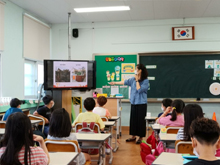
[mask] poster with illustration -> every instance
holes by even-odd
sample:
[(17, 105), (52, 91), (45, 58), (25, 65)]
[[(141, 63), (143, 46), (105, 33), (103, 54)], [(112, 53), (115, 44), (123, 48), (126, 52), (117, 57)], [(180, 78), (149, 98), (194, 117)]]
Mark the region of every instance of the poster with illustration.
[(121, 79), (122, 81), (126, 80), (135, 76), (135, 74), (121, 74)]
[(121, 66), (121, 73), (134, 73), (135, 71), (135, 63), (122, 63)]
[(220, 60), (214, 60), (214, 68), (216, 69), (220, 69)]
[(210, 69), (214, 68), (214, 61), (212, 60), (205, 60), (205, 67), (206, 69)]

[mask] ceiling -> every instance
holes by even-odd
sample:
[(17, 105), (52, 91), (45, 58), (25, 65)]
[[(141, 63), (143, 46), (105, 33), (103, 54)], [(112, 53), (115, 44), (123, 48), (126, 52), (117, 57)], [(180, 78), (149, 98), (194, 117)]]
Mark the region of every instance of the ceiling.
[[(188, 18), (211, 17), (220, 17), (220, 0), (8, 0), (10, 1), (26, 10), (27, 11), (34, 14), (38, 17), (42, 18), (49, 23), (68, 23), (68, 12), (72, 12), (72, 22), (99, 22), (122, 21), (149, 20), (165, 19)], [(91, 7), (119, 6), (125, 6), (123, 5), (130, 6), (131, 10), (129, 11), (108, 12), (96, 13), (76, 13), (72, 8)]]

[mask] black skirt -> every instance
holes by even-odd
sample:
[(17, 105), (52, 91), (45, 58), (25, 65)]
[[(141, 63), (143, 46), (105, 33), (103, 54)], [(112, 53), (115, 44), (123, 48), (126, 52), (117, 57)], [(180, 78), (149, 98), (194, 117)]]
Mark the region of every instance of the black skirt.
[(131, 105), (130, 122), (130, 135), (142, 137), (145, 137), (146, 135), (146, 122), (145, 118), (147, 111), (147, 104), (139, 104), (137, 105)]

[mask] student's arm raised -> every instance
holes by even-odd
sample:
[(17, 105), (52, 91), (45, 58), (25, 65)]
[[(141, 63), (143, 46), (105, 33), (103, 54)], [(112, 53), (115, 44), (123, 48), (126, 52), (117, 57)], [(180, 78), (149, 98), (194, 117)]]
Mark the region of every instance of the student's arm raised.
[(172, 111), (172, 107), (167, 107), (163, 114), (156, 120), (156, 123), (159, 123), (159, 120), (164, 117), (165, 117)]

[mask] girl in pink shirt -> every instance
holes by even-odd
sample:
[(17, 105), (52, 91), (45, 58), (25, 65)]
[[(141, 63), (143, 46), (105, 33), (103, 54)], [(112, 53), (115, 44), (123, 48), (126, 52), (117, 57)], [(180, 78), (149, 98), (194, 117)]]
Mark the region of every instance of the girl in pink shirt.
[[(31, 122), (25, 113), (17, 112), (12, 114), (8, 117), (6, 124), (5, 133), (1, 142), (0, 155), (0, 164), (3, 165), (16, 165), (48, 165), (49, 163), (49, 154), (43, 139), (41, 136), (33, 135), (32, 127)], [(34, 141), (38, 142), (40, 146), (41, 147), (35, 147), (34, 145)]]
[[(161, 124), (162, 125), (169, 126), (180, 127), (184, 126), (184, 118), (182, 112), (183, 114), (183, 108), (185, 107), (185, 103), (182, 100), (179, 99), (175, 100), (174, 100), (171, 106), (173, 107), (168, 107), (165, 111), (161, 116), (162, 117), (158, 118), (157, 123)], [(172, 114), (168, 116), (166, 116), (167, 114), (171, 112), (172, 110)]]

